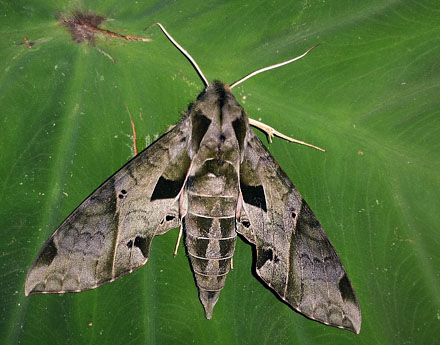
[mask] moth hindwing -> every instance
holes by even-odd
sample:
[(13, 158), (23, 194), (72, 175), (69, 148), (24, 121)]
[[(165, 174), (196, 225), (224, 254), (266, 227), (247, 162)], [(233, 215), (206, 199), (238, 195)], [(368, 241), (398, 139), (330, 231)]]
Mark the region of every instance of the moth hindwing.
[(343, 265), (315, 216), (300, 194), (250, 127), (248, 116), (234, 97), (229, 86), (219, 81), (208, 84), (176, 126), (129, 162), (92, 193), (59, 227), (45, 244), (28, 272), (25, 287), (25, 294), (77, 292), (98, 287), (131, 272), (147, 262), (153, 238), (181, 225), (184, 235), (184, 240), (206, 318), (210, 319), (231, 266), (238, 233), (256, 247), (256, 273), (280, 298), (297, 311), (316, 321), (358, 333), (361, 325), (361, 315), (358, 301)]

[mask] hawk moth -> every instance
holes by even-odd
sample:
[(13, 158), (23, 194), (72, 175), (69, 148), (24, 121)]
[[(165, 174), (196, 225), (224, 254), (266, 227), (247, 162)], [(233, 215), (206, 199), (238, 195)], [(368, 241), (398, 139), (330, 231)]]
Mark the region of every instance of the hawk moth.
[(301, 58), (311, 50), (292, 60), (254, 72), (230, 86), (219, 81), (208, 82), (190, 55), (174, 41), (162, 25), (156, 23), (173, 43), (193, 64), (206, 86), (175, 127), (169, 131), (136, 156), (100, 186), (69, 215), (44, 245), (28, 272), (24, 294), (77, 292), (98, 287), (133, 271), (147, 262), (153, 238), (179, 226), (184, 233), (184, 241), (206, 318), (210, 319), (231, 266), (238, 233), (256, 248), (256, 272), (263, 282), (291, 307), (309, 318), (325, 324), (360, 333), (361, 315), (358, 301), (344, 267), (319, 222), (303, 198), (266, 148), (250, 128), (250, 119), (230, 91), (233, 87), (255, 74)]

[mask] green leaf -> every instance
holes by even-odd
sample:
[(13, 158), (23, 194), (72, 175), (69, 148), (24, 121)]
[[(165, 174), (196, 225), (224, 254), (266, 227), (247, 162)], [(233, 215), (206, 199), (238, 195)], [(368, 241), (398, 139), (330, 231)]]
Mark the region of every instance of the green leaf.
[[(0, 344), (152, 344), (317, 344), (433, 344), (440, 338), (439, 215), (440, 57), (439, 1), (270, 1), (148, 1), (120, 2), (111, 1), (83, 4), (69, 1), (1, 2), (0, 79), (0, 184), (1, 188), (0, 221)], [(177, 230), (155, 238), (147, 266), (106, 286), (77, 294), (24, 296), (24, 282), (28, 268), (49, 236), (77, 205), (107, 178), (132, 157), (133, 139), (127, 105), (135, 123), (139, 148), (143, 148), (173, 124), (204, 87), (194, 70), (156, 27), (143, 32), (143, 28), (159, 20), (174, 37), (195, 58), (208, 78), (231, 83), (253, 70), (294, 57), (317, 43), (323, 44), (297, 63), (251, 78), (233, 91), (252, 118), (260, 119), (284, 133), (327, 149), (327, 154), (276, 139), (269, 148), (315, 212), (345, 265), (361, 304), (363, 323), (360, 335), (321, 325), (293, 311), (257, 280), (252, 272), (252, 247), (239, 240), (232, 270), (210, 321), (205, 319), (183, 246), (175, 260), (172, 256)], [(57, 11), (68, 15), (79, 9), (91, 11), (109, 19), (100, 26), (114, 32), (152, 38), (153, 42), (132, 42), (100, 35), (93, 45), (73, 42), (67, 28), (58, 23)]]

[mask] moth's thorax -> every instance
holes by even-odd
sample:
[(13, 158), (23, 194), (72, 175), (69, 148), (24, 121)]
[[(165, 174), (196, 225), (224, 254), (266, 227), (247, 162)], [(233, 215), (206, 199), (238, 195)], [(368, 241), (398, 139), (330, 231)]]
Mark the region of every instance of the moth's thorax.
[(209, 85), (200, 95), (190, 111), (192, 127), (192, 153), (207, 159), (220, 158), (234, 163), (238, 162), (245, 138), (248, 121), (247, 117), (243, 109), (238, 103), (233, 95), (230, 91), (228, 86), (216, 80), (214, 83)]

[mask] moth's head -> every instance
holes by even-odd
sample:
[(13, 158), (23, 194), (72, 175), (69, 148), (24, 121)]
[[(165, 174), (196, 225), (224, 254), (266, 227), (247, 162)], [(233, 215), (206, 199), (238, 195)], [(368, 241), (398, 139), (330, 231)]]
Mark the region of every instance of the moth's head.
[(217, 80), (211, 83), (199, 94), (195, 107), (197, 109), (196, 113), (203, 115), (212, 122), (217, 122), (223, 124), (228, 122), (231, 123), (238, 119), (242, 119), (244, 115), (244, 110), (237, 101), (231, 91), (229, 85)]
[(198, 99), (202, 98), (205, 95), (209, 95), (209, 97), (213, 97), (220, 96), (227, 93), (231, 93), (231, 90), (228, 84), (226, 84), (219, 80), (214, 80), (213, 82), (208, 84), (198, 97)]

